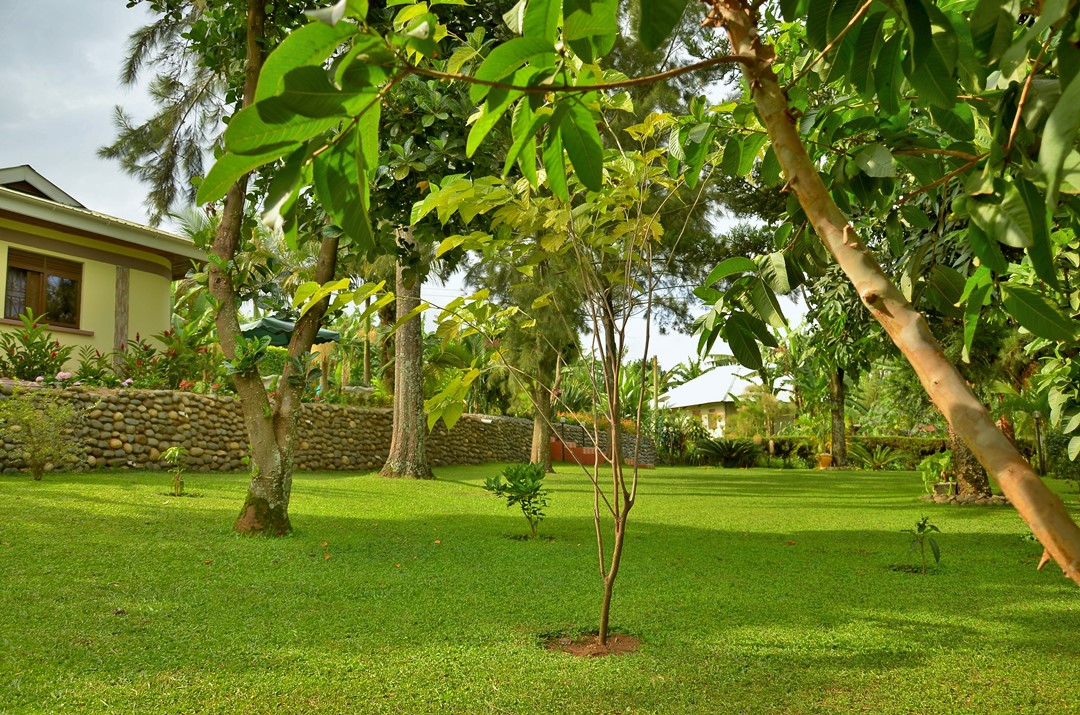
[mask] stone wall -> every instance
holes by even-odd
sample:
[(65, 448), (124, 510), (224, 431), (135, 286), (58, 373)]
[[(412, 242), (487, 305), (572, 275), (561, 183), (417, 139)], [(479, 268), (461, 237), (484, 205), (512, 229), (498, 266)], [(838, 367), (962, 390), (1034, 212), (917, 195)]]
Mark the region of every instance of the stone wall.
[[(238, 398), (156, 390), (110, 390), (76, 387), (61, 391), (64, 396), (84, 407), (85, 418), (72, 435), (85, 445), (85, 466), (157, 469), (161, 453), (170, 446), (181, 445), (187, 450), (186, 467), (193, 470), (224, 471), (246, 469), (247, 441)], [(386, 458), (391, 436), (392, 410), (322, 404), (304, 404), (299, 419), (295, 466), (300, 471), (368, 470), (380, 468)], [(433, 466), (495, 462), (528, 462), (532, 433), (531, 419), (464, 415), (449, 435), (441, 421), (428, 437), (428, 456)], [(11, 472), (24, 466), (11, 441), (0, 434), (0, 469)], [(11, 394), (12, 386), (4, 385), (0, 390), (5, 397)]]

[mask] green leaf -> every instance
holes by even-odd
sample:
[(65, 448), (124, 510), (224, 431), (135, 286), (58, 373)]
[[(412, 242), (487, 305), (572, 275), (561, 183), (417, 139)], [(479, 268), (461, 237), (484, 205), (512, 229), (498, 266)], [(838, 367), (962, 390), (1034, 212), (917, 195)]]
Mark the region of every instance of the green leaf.
[(739, 169), (742, 163), (743, 136), (733, 133), (728, 136), (727, 141), (725, 145), (722, 159), (720, 165), (720, 169), (723, 174), (729, 177), (736, 178), (740, 178)]
[(758, 277), (751, 281), (749, 293), (751, 302), (758, 317), (769, 324), (776, 328), (782, 328), (787, 327), (787, 322), (776, 296), (766, 283)]
[(783, 253), (778, 251), (767, 254), (761, 259), (760, 274), (771, 290), (778, 294), (784, 295), (791, 292), (793, 288), (788, 272), (787, 261)]
[(1007, 312), (1022, 326), (1036, 336), (1052, 340), (1072, 340), (1076, 334), (1076, 325), (1070, 317), (1064, 314), (1038, 291), (1027, 286), (1007, 284), (1001, 286), (1002, 301)]
[(197, 205), (220, 200), (239, 179), (251, 171), (278, 159), (295, 148), (291, 146), (283, 146), (266, 153), (251, 155), (243, 155), (227, 153), (218, 158), (199, 186), (196, 199)]
[(1000, 204), (981, 201), (972, 201), (969, 205), (969, 213), (974, 222), (988, 234), (1001, 243), (1013, 247), (1026, 248), (1032, 244), (1033, 227), (1030, 214), (1019, 192), (1014, 184), (1006, 184), (1004, 191), (1004, 198)]
[[(510, 40), (495, 47), (477, 70), (475, 75), (476, 79), (491, 82), (499, 82), (515, 72), (529, 60), (538, 55), (554, 53), (553, 43), (549, 40), (537, 37), (518, 37)], [(474, 83), (470, 90), (470, 96), (474, 102), (481, 102), (490, 91), (490, 87)]]
[(641, 0), (638, 33), (642, 45), (649, 51), (654, 51), (659, 48), (678, 25), (687, 4), (687, 0)]
[[(547, 177), (547, 183), (555, 196), (565, 202), (569, 202), (569, 194), (566, 175), (565, 160), (563, 154), (563, 143), (560, 131), (548, 131), (543, 147), (542, 157)], [(556, 109), (561, 109), (563, 105)]]
[(1070, 439), (1068, 446), (1068, 453), (1069, 459), (1075, 461), (1080, 454), (1080, 436), (1075, 436)]
[(282, 89), (285, 75), (293, 69), (308, 65), (321, 67), (322, 63), (348, 38), (358, 33), (358, 27), (350, 23), (340, 23), (330, 26), (317, 21), (292, 31), (270, 54), (262, 66), (254, 99), (258, 102), (279, 94)]
[(828, 42), (828, 18), (833, 3), (828, 0), (811, 0), (805, 20), (806, 24), (806, 40), (809, 45), (816, 50), (823, 50)]
[(741, 365), (753, 370), (760, 370), (763, 366), (760, 349), (755, 336), (755, 331), (750, 326), (749, 320), (750, 316), (744, 313), (733, 313), (725, 322), (721, 332), (721, 336), (732, 350), (732, 354)]
[(895, 162), (891, 153), (883, 144), (872, 143), (861, 147), (854, 156), (854, 161), (861, 171), (868, 176), (876, 178), (890, 178), (896, 176)]
[(978, 225), (973, 222), (968, 225), (967, 235), (973, 251), (979, 259), (981, 265), (985, 266), (995, 273), (1002, 274), (1008, 270), (1008, 264), (997, 241), (989, 238)]
[(887, 40), (878, 56), (877, 63), (874, 68), (874, 77), (877, 98), (882, 112), (888, 115), (898, 114), (900, 110), (901, 56), (903, 49), (903, 33), (897, 32)]
[(316, 193), (323, 207), (348, 237), (362, 250), (366, 251), (374, 247), (375, 243), (367, 211), (368, 199), (367, 171), (359, 145), (360, 141), (356, 131), (352, 130), (329, 150), (316, 155), (313, 164), (313, 177)]
[(561, 139), (579, 180), (588, 190), (599, 191), (603, 184), (603, 150), (601, 141), (592, 112), (581, 102), (571, 98), (568, 113), (563, 119), (559, 128)]
[(992, 288), (990, 284), (974, 287), (965, 306), (963, 321), (963, 338), (962, 359), (963, 363), (970, 363), (970, 351), (977, 328), (984, 301)]
[(303, 66), (290, 71), (284, 76), (283, 91), (280, 95), (280, 101), (289, 110), (301, 116), (316, 118), (327, 117), (344, 114), (344, 102), (349, 96), (333, 85), (327, 73), (321, 66)]
[(578, 57), (587, 64), (595, 62), (612, 50), (617, 35), (618, 27), (618, 0), (563, 0), (564, 24), (563, 38)]
[[(1075, 75), (1062, 90), (1060, 98), (1048, 117), (1045, 128), (1041, 135), (1041, 144), (1038, 160), (1038, 165), (1046, 180), (1046, 205), (1052, 210), (1056, 209), (1065, 158), (1075, 148), (1077, 131), (1080, 127), (1080, 75)], [(1059, 44), (1059, 63), (1063, 56), (1080, 54), (1078, 50), (1065, 41)]]
[(867, 15), (859, 29), (857, 39), (854, 46), (851, 68), (848, 74), (848, 80), (864, 97), (873, 95), (873, 89), (870, 85), (871, 69), (878, 59), (876, 55), (879, 47), (885, 45), (881, 30), (887, 14), (883, 11), (874, 11)]
[(522, 96), (522, 92), (518, 90), (509, 90), (501, 88), (493, 88), (489, 94), (481, 110), (479, 118), (475, 121), (468, 135), (466, 149), (466, 155), (471, 158), (479, 146), (505, 112), (514, 101)]
[(313, 118), (300, 116), (291, 110), (277, 97), (271, 98), (245, 108), (235, 115), (225, 131), (225, 145), (229, 152), (241, 154), (251, 154), (266, 153), (286, 147), (279, 155), (338, 125), (342, 119), (338, 117)]
[(738, 273), (756, 273), (758, 267), (756, 263), (750, 259), (745, 257), (738, 256), (726, 259), (716, 266), (710, 273), (706, 279), (704, 286), (711, 286), (721, 280)]
[(949, 136), (959, 141), (972, 141), (975, 136), (975, 127), (974, 116), (971, 109), (967, 104), (960, 103), (950, 109), (944, 109), (932, 106), (929, 111), (934, 122)]
[(556, 0), (529, 0), (524, 9), (524, 14), (522, 22), (522, 34), (530, 37), (535, 36), (553, 43), (557, 38), (558, 27), (561, 10), (561, 3)]
[(1015, 185), (1022, 200), (1027, 207), (1032, 227), (1031, 244), (1027, 250), (1037, 276), (1053, 288), (1058, 289), (1059, 285), (1051, 249), (1050, 228), (1050, 215), (1042, 196), (1033, 184), (1022, 177), (1016, 176)]

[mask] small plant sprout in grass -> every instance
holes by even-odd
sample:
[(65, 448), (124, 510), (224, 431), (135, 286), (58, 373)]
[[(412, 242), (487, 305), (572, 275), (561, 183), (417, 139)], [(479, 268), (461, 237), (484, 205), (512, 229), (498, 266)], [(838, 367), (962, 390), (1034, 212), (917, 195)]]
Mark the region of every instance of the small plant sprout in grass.
[(184, 480), (182, 479), (183, 465), (183, 459), (187, 455), (187, 451), (183, 446), (176, 445), (167, 449), (162, 453), (161, 460), (171, 466), (173, 474), (171, 483), (172, 489), (172, 495), (178, 497), (184, 495)]
[(926, 546), (929, 545), (936, 565), (940, 564), (940, 549), (938, 543), (930, 534), (935, 533), (940, 533), (940, 529), (936, 525), (930, 524), (930, 517), (924, 516), (915, 523), (915, 528), (902, 530), (912, 536), (909, 551), (918, 550), (921, 562), (921, 573), (927, 573)]
[(485, 480), (485, 489), (506, 499), (508, 508), (518, 504), (530, 526), (532, 539), (536, 537), (538, 524), (544, 517), (543, 509), (547, 506), (547, 491), (541, 488), (545, 474), (542, 466), (537, 464), (518, 464), (509, 466), (500, 474)]

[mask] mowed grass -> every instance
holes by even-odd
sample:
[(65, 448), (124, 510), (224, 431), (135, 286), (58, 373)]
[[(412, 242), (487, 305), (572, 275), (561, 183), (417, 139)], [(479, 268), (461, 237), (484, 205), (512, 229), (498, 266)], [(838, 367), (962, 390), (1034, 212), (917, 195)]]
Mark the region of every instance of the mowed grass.
[[(639, 653), (585, 660), (540, 649), (538, 635), (556, 630), (596, 627), (600, 592), (588, 481), (569, 467), (550, 477), (551, 503), (540, 532), (553, 540), (517, 541), (527, 522), (480, 487), (500, 466), (442, 468), (433, 482), (382, 479), (375, 475), (305, 474), (296, 476), (291, 513), (297, 533), (276, 541), (239, 537), (230, 528), (247, 483), (243, 475), (187, 475), (194, 498), (166, 497), (166, 474), (50, 474), (39, 484), (22, 475), (0, 476), (0, 712), (7, 713), (695, 713), (1080, 713), (1080, 591), (1053, 566), (1035, 571), (1041, 549), (1012, 509), (944, 506), (920, 503), (921, 481), (911, 473), (829, 473), (691, 468), (644, 471), (613, 606), (614, 625), (643, 639)], [(924, 576), (892, 569), (913, 562), (904, 530), (926, 514), (940, 527), (943, 561), (937, 573)], [(1077, 495), (1054, 482), (1076, 513)]]

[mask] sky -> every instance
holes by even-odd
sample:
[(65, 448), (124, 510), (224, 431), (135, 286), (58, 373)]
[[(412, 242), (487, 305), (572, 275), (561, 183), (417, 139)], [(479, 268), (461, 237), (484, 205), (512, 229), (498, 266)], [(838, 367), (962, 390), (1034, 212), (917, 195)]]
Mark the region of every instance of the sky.
[[(113, 108), (118, 105), (138, 120), (149, 116), (152, 106), (143, 87), (128, 88), (120, 85), (119, 74), (130, 34), (151, 19), (141, 5), (128, 9), (125, 0), (0, 0), (4, 20), (0, 25), (0, 168), (27, 164), (91, 210), (145, 224), (148, 215), (142, 203), (147, 189), (120, 169), (118, 162), (97, 158), (96, 150), (114, 140)], [(666, 370), (695, 356), (697, 338), (676, 334), (660, 336), (654, 331), (650, 350)], [(425, 286), (425, 298), (440, 305), (464, 292), (453, 278), (449, 284)], [(628, 357), (641, 357), (645, 330), (641, 320), (630, 328)], [(728, 352), (720, 342), (713, 352)]]

